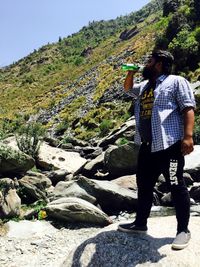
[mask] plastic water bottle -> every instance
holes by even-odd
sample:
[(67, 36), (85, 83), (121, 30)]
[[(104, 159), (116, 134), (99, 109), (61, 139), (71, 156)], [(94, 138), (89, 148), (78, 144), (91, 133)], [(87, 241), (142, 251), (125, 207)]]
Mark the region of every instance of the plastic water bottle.
[(127, 63), (128, 64), (123, 64), (121, 68), (122, 70), (127, 71), (138, 71), (140, 68), (140, 66), (135, 64)]

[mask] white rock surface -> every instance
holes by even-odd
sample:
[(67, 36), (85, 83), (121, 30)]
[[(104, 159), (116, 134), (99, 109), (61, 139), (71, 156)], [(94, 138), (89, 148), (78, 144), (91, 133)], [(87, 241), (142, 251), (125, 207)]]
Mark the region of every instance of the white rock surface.
[(82, 158), (79, 153), (75, 152), (68, 152), (61, 149), (49, 146), (47, 143), (43, 142), (40, 147), (39, 152), (38, 159), (38, 163), (40, 166), (48, 169), (49, 168), (59, 169), (66, 170), (69, 172), (73, 173), (77, 171), (86, 163), (86, 159)]
[(53, 234), (58, 230), (52, 226), (52, 225), (45, 221), (31, 221), (23, 220), (18, 222), (13, 221), (9, 221), (7, 224), (9, 230), (7, 234), (7, 237), (11, 238), (24, 239), (28, 239), (32, 237), (38, 238), (38, 237), (42, 238), (47, 232), (50, 236), (50, 234)]
[(199, 171), (200, 169), (200, 145), (195, 145), (194, 147), (194, 151), (190, 154), (185, 156), (185, 165), (184, 170), (186, 171), (190, 170), (191, 171)]

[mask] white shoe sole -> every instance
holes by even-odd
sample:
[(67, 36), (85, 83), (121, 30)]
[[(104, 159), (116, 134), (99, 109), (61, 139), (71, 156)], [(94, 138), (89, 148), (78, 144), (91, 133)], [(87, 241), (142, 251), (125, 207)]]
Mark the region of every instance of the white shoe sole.
[(176, 250), (180, 250), (186, 248), (188, 246), (189, 242), (186, 244), (181, 244), (183, 245), (179, 244), (172, 244), (171, 248), (172, 246), (172, 249)]
[(119, 231), (129, 233), (143, 234), (147, 234), (147, 229), (146, 231), (138, 230), (134, 230), (124, 229), (122, 226), (121, 228), (119, 224), (118, 229)]

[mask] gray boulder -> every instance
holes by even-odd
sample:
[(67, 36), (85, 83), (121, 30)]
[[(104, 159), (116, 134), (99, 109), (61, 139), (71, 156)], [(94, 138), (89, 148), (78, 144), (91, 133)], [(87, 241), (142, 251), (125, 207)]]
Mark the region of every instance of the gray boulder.
[(76, 181), (62, 182), (58, 183), (54, 190), (53, 195), (51, 199), (56, 199), (60, 197), (76, 197), (84, 199), (94, 204), (99, 204), (104, 212), (112, 213), (116, 211), (127, 210), (135, 210), (137, 202), (137, 195), (136, 191), (131, 190), (123, 188), (119, 186), (111, 181), (102, 181), (91, 179), (86, 178), (81, 175)]
[(60, 181), (55, 187), (50, 197), (50, 200), (53, 200), (65, 197), (74, 197), (82, 199), (94, 204), (98, 201), (96, 199), (93, 195), (92, 190), (83, 186), (81, 186), (81, 183), (77, 181)]
[(194, 200), (199, 202), (200, 200), (200, 184), (196, 185), (195, 185), (191, 188), (190, 193), (191, 198), (194, 199)]
[(86, 162), (86, 159), (82, 158), (77, 152), (69, 152), (62, 150), (62, 149), (49, 146), (47, 143), (43, 142), (40, 147), (37, 162), (38, 165), (46, 170), (50, 170), (55, 169), (53, 170), (61, 169), (73, 173), (77, 172)]
[(58, 182), (63, 181), (66, 179), (67, 175), (71, 174), (69, 172), (65, 170), (60, 169), (58, 170), (51, 171), (47, 173), (48, 178), (51, 180), (53, 185), (56, 185)]
[(134, 132), (135, 128), (135, 119), (136, 118), (132, 117), (124, 123), (121, 127), (117, 129), (112, 132), (107, 136), (101, 140), (98, 144), (101, 147), (105, 147), (111, 144), (114, 144), (116, 140), (122, 137), (127, 137), (126, 134), (128, 132), (132, 131), (133, 134), (131, 136), (133, 137)]
[(184, 172), (183, 175), (183, 177), (187, 186), (189, 187), (189, 186), (193, 185), (194, 181), (189, 173)]
[(32, 168), (35, 164), (35, 162), (33, 158), (27, 155), (19, 150), (15, 149), (9, 145), (1, 143), (0, 144), (0, 173), (3, 174), (16, 174), (14, 175), (25, 173)]
[(47, 198), (47, 190), (50, 186), (51, 188), (51, 180), (44, 175), (39, 173), (29, 172), (28, 174), (20, 179), (19, 178), (19, 182), (21, 197), (25, 203), (31, 203), (41, 199), (46, 200)]
[(200, 182), (200, 145), (195, 145), (194, 147), (194, 151), (190, 154), (185, 156), (185, 165), (184, 169), (186, 172), (191, 174), (192, 178), (196, 181)]
[(119, 37), (120, 39), (124, 41), (124, 40), (128, 40), (135, 36), (135, 35), (139, 33), (139, 29), (138, 31), (137, 26), (134, 26), (132, 29), (128, 30), (127, 29), (122, 32)]
[(112, 180), (113, 183), (115, 183), (121, 187), (132, 190), (136, 191), (137, 189), (136, 179), (136, 175), (125, 175), (127, 176), (123, 176), (116, 179)]
[(75, 223), (77, 222), (92, 223), (99, 225), (107, 225), (111, 223), (111, 221), (107, 215), (98, 208), (89, 202), (82, 199), (76, 198), (61, 198), (59, 199), (54, 201), (48, 204), (45, 209), (46, 211), (48, 216), (54, 218), (58, 220)]
[(16, 194), (16, 189), (11, 189), (5, 194), (7, 195), (3, 195), (1, 191), (0, 192), (0, 218), (5, 218), (18, 217), (20, 214), (21, 204), (21, 200), (17, 193)]
[(109, 172), (111, 176), (118, 177), (125, 175), (132, 174), (136, 173), (137, 163), (137, 159), (139, 147), (137, 146), (132, 142), (128, 143), (130, 144), (126, 144), (119, 147), (115, 146), (112, 146), (106, 150), (104, 159), (105, 161), (105, 165)]
[(102, 169), (104, 166), (104, 154), (106, 153), (103, 153), (101, 154), (95, 158), (89, 161), (85, 165), (81, 171), (82, 174), (86, 176), (92, 176), (99, 170), (97, 169)]
[(169, 206), (174, 205), (172, 203), (172, 199), (171, 192), (165, 194), (164, 195), (161, 199), (161, 204), (164, 206)]
[(17, 193), (15, 188), (14, 187), (14, 183), (11, 179), (7, 178), (0, 180), (0, 218), (5, 218), (18, 217), (20, 214), (21, 204), (21, 200)]

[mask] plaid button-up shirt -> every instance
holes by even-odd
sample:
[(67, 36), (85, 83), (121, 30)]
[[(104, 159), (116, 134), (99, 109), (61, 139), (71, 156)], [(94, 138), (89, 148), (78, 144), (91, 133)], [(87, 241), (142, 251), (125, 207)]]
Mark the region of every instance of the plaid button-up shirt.
[[(194, 97), (193, 92), (188, 81), (184, 78), (179, 76), (173, 75), (161, 75), (156, 82), (156, 87), (154, 91), (154, 101), (152, 111), (151, 123), (152, 133), (152, 138), (151, 151), (154, 152), (166, 149), (175, 143), (183, 138), (184, 130), (183, 114), (182, 113), (183, 109), (187, 107), (195, 107), (195, 101)], [(139, 133), (140, 111), (140, 97), (142, 93), (146, 88), (148, 84), (148, 80), (138, 84), (135, 84), (133, 88), (128, 91), (128, 94), (132, 96), (136, 99), (135, 104), (135, 116), (136, 124), (135, 143), (139, 145), (141, 144), (141, 138)]]

